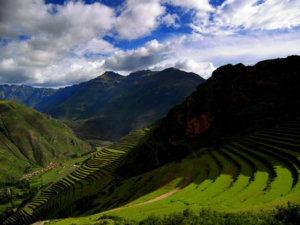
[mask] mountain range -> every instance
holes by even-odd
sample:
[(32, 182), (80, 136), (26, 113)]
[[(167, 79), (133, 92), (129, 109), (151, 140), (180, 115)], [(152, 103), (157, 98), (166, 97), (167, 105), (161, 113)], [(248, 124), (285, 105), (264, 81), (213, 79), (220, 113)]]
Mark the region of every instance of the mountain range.
[(38, 103), (42, 102), (45, 97), (53, 95), (56, 91), (55, 89), (47, 88), (35, 88), (30, 86), (22, 85), (0, 85), (0, 98), (6, 100), (11, 101), (15, 101), (24, 105), (34, 108)]
[[(11, 85), (11, 91), (2, 92), (3, 99), (11, 100), (15, 100), (28, 106), (32, 106), (39, 111), (50, 115), (63, 121), (73, 128), (77, 135), (85, 139), (115, 140), (125, 135), (134, 129), (139, 129), (148, 126), (165, 115), (172, 106), (181, 102), (201, 83), (206, 81), (198, 75), (193, 73), (187, 73), (174, 68), (170, 68), (162, 71), (140, 71), (132, 73), (127, 76), (122, 76), (113, 72), (106, 72), (102, 75), (90, 81), (67, 87), (56, 90), (42, 89), (36, 89), (24, 86), (17, 88)], [(8, 85), (1, 88), (9, 89)], [(33, 98), (35, 101), (28, 101)], [(25, 89), (32, 90), (26, 92)]]

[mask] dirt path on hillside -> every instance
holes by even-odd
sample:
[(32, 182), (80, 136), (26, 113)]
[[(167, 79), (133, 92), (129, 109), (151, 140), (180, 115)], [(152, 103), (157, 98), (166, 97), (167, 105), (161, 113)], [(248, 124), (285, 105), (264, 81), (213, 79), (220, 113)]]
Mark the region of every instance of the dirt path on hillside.
[(140, 203), (128, 206), (122, 207), (117, 208), (113, 209), (103, 212), (104, 213), (112, 212), (117, 211), (124, 209), (126, 209), (138, 206), (149, 204), (166, 198), (173, 195), (174, 194), (178, 192), (187, 186), (190, 182), (192, 177), (192, 172), (194, 167), (194, 163), (189, 171), (186, 177), (185, 178), (185, 182), (179, 187), (175, 189), (174, 190), (157, 197), (153, 199), (149, 200), (145, 202)]
[(50, 221), (48, 220), (44, 220), (46, 221), (39, 221), (32, 224), (30, 225), (44, 225)]

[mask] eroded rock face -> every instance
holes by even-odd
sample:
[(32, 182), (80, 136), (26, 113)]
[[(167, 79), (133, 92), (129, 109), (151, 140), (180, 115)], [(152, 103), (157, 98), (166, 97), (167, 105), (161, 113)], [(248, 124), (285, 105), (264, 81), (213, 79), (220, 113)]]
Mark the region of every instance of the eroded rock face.
[(188, 138), (192, 138), (198, 135), (199, 135), (208, 129), (211, 125), (213, 121), (213, 117), (209, 114), (211, 113), (203, 113), (197, 118), (195, 117), (188, 121), (186, 127), (186, 132), (185, 130), (186, 135)]

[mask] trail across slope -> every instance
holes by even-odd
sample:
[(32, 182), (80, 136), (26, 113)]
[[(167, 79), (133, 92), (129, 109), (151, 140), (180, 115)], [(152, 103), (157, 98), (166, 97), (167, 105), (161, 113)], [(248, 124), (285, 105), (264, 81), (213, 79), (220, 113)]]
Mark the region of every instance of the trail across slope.
[(181, 190), (187, 186), (191, 181), (194, 164), (193, 164), (192, 168), (189, 171), (186, 177), (185, 178), (185, 182), (180, 186), (172, 191), (171, 191), (160, 196), (154, 198), (145, 202), (140, 203), (128, 206), (116, 208), (111, 210), (109, 210), (103, 213), (105, 213), (117, 211), (124, 209), (135, 207), (137, 206), (149, 204), (166, 198), (173, 195)]

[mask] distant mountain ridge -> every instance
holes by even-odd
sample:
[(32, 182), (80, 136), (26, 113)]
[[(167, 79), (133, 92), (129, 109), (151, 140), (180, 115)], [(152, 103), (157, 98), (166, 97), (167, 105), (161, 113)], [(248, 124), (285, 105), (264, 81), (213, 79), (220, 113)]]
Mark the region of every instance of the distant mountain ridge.
[(43, 99), (54, 94), (56, 91), (55, 89), (47, 88), (35, 88), (30, 86), (22, 85), (0, 85), (0, 99), (2, 99), (10, 101), (15, 101), (27, 106), (30, 107), (34, 108), (37, 104), (43, 101)]
[(81, 137), (90, 138), (111, 139), (115, 140), (127, 134), (132, 130), (139, 129), (148, 126), (165, 115), (171, 107), (183, 101), (200, 83), (204, 82), (204, 79), (197, 75), (192, 73), (188, 73), (172, 68), (157, 72), (147, 71), (136, 72), (124, 77), (119, 75), (106, 73), (101, 76), (83, 84), (72, 96), (62, 103), (53, 107), (41, 110), (57, 118), (65, 120), (74, 120), (78, 122), (73, 128)]
[[(171, 107), (181, 102), (201, 83), (206, 81), (198, 75), (193, 73), (188, 73), (174, 68), (170, 68), (162, 71), (154, 71), (146, 70), (134, 72), (127, 76), (123, 76), (111, 71), (108, 71), (101, 75), (89, 81), (56, 90), (48, 89), (38, 89), (21, 86), (12, 88), (19, 90), (30, 88), (30, 93), (23, 91), (23, 95), (19, 96), (16, 91), (8, 91), (2, 93), (2, 98), (6, 100), (14, 100), (26, 105), (32, 107), (41, 112), (46, 113), (67, 123), (81, 137), (90, 139), (91, 138), (115, 140), (125, 135), (134, 129), (139, 129), (148, 126), (165, 115)], [(10, 89), (6, 85), (5, 89)], [(0, 95), (1, 93), (1, 84), (0, 86)]]

